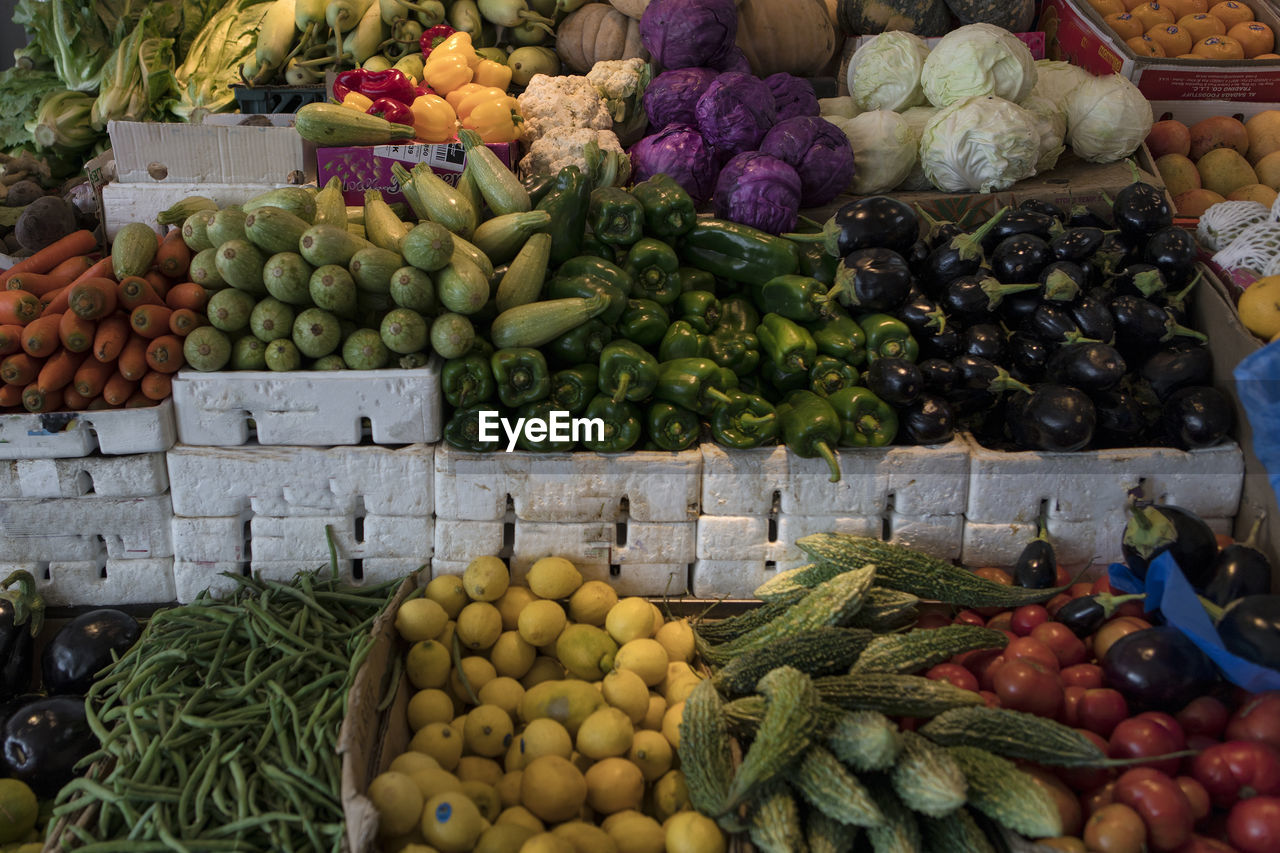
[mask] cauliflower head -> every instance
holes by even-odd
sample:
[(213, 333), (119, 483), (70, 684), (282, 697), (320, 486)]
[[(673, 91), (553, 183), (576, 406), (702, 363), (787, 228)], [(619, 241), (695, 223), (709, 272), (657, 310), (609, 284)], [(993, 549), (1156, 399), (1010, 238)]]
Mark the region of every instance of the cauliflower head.
[(527, 144), (536, 142), (549, 132), (561, 133), (571, 129), (609, 130), (613, 123), (608, 107), (588, 79), (581, 76), (552, 76), (538, 74), (533, 76), (523, 92), (518, 97), (519, 110), (523, 118), (522, 137)]
[[(571, 128), (538, 138), (529, 147), (528, 152), (517, 165), (521, 179), (533, 174), (555, 174), (566, 165), (577, 165), (597, 186), (610, 185), (624, 186), (630, 175), (630, 161), (615, 134), (609, 130), (590, 128)], [(596, 144), (598, 152), (590, 151), (591, 142)]]

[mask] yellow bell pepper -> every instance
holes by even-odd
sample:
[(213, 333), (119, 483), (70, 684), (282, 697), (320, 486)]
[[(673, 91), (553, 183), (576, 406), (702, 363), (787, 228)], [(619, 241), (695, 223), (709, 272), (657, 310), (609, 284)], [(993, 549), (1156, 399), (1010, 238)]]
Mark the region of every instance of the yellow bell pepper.
[(464, 84), (471, 82), (473, 73), (464, 56), (454, 53), (436, 59), (436, 51), (433, 51), (424, 69), (424, 80), (437, 94), (446, 94)]
[(506, 64), (483, 58), (476, 67), (474, 81), (485, 86), (490, 86), (506, 90), (511, 81), (513, 72), (511, 67)]
[(519, 136), (518, 120), (520, 116), (507, 104), (494, 100), (478, 104), (462, 122), (464, 127), (476, 131), (485, 143), (514, 142)]
[(355, 109), (361, 112), (366, 112), (373, 102), (371, 99), (359, 92), (351, 90), (344, 97), (341, 103), (342, 106)]
[(417, 97), (410, 106), (414, 119), (415, 138), (423, 142), (440, 143), (451, 140), (456, 132), (456, 115), (452, 107), (440, 96), (428, 94)]
[(487, 88), (475, 82), (471, 82), (458, 87), (444, 95), (447, 102), (456, 110), (463, 98), (477, 91), (483, 90)]
[(436, 59), (456, 55), (464, 57), (469, 67), (474, 71), (482, 59), (475, 51), (470, 34), (463, 31), (458, 31), (449, 36), (430, 52), (426, 60), (427, 67)]
[(454, 107), (460, 119), (468, 115), (481, 103), (495, 102), (506, 105), (510, 108), (518, 108), (518, 101), (500, 89), (489, 87), (465, 95)]

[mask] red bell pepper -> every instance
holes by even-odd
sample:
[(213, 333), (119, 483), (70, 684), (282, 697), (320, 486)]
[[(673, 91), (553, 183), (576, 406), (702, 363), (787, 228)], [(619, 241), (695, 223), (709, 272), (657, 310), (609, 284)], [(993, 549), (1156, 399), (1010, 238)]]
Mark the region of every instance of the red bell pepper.
[(392, 98), (384, 97), (376, 99), (366, 112), (371, 115), (377, 115), (392, 123), (412, 125), (414, 121), (414, 116), (410, 107)]
[(340, 103), (350, 91), (362, 92), (364, 81), (369, 72), (360, 68), (340, 72), (335, 78), (333, 86), (333, 97)]
[(415, 86), (403, 72), (394, 68), (383, 71), (373, 72), (367, 72), (360, 89), (361, 93), (375, 100), (383, 98), (389, 98), (406, 105), (410, 103), (417, 96)]
[(453, 27), (443, 24), (428, 28), (423, 34), (420, 40), (421, 49), (424, 59), (429, 56), (431, 52), (437, 45), (456, 31)]

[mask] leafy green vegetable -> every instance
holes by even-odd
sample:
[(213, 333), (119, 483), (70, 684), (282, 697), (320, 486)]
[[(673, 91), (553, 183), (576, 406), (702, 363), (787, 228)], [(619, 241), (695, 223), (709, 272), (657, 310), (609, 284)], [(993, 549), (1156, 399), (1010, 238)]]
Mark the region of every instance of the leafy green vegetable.
[(234, 94), (230, 87), (240, 81), (240, 67), (254, 52), (257, 30), (270, 4), (250, 0), (239, 4), (231, 3), (219, 10), (196, 37), (185, 60), (175, 73), (178, 90), (177, 99), (171, 109), (174, 115), (184, 120), (199, 120), (204, 113), (230, 111), (234, 104)]
[(113, 46), (109, 32), (92, 5), (79, 3), (74, 0), (18, 0), (13, 15), (13, 21), (25, 28), (32, 43), (53, 62), (57, 74), (69, 89), (91, 92), (96, 91), (102, 67)]
[(64, 84), (54, 72), (11, 68), (0, 73), (0, 148), (8, 149), (31, 142), (31, 136), (23, 124), (37, 114), (41, 101), (47, 96), (64, 90)]

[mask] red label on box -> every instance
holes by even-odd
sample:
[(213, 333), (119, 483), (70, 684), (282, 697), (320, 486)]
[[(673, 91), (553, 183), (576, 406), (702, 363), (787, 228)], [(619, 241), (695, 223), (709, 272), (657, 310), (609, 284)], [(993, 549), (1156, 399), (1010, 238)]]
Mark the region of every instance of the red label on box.
[(1167, 67), (1143, 69), (1137, 82), (1140, 90), (1150, 100), (1271, 101), (1280, 100), (1280, 76), (1244, 73), (1240, 69), (1218, 72), (1203, 70), (1183, 71)]
[[(399, 185), (391, 166), (398, 161), (408, 170), (418, 163), (425, 163), (448, 183), (456, 185), (466, 161), (465, 150), (461, 143), (437, 144), (398, 144), (317, 149), (317, 181), (322, 186), (335, 175), (342, 181), (344, 198), (348, 205), (363, 205), (365, 191), (377, 188), (388, 203), (404, 201)], [(492, 143), (487, 145), (509, 169), (513, 163), (513, 145), (508, 143)]]
[(1123, 72), (1124, 57), (1112, 49), (1099, 37), (1090, 24), (1068, 0), (1044, 0), (1039, 26), (1046, 36), (1046, 55), (1052, 60), (1067, 60), (1097, 76)]

